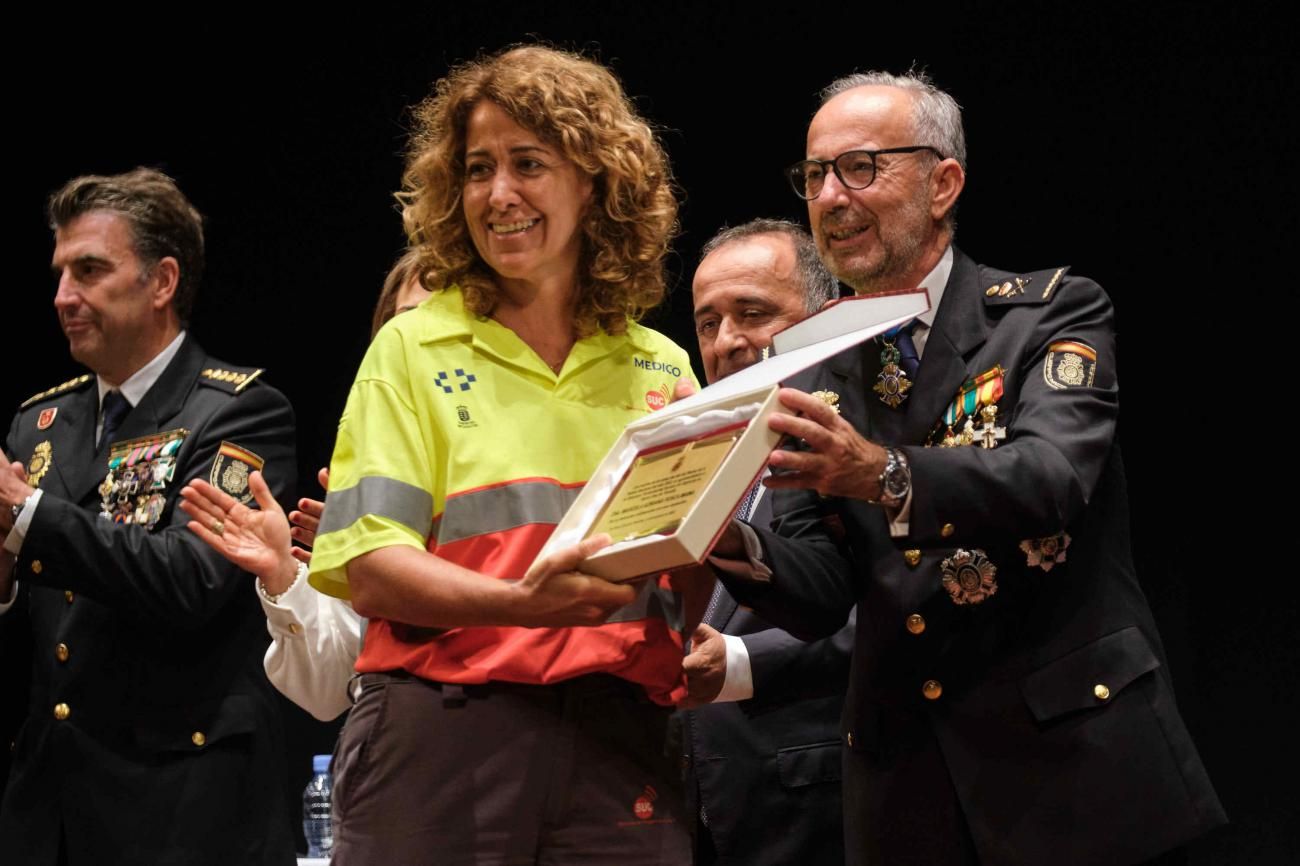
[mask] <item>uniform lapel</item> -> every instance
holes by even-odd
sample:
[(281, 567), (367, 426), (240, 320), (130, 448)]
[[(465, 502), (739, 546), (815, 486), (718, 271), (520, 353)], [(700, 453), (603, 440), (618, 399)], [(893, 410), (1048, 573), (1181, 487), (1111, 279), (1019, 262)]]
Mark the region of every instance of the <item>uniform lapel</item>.
[[(71, 492), (82, 489), (84, 480), (93, 474), (95, 455), (94, 437), (98, 411), (98, 389), (92, 384), (60, 402), (59, 410), (49, 436), (51, 444), (51, 469), (40, 485), (41, 489), (53, 492), (72, 501), (79, 499)], [(52, 476), (56, 477), (63, 492), (56, 491)]]
[(870, 353), (879, 350), (873, 340), (861, 345), (851, 348), (830, 359), (826, 365), (831, 381), (824, 384), (839, 396), (839, 406), (842, 417), (856, 430), (871, 439), (872, 425), (869, 408), (875, 396), (866, 377), (866, 368), (870, 366)]
[(965, 381), (973, 375), (966, 362), (972, 351), (986, 341), (988, 334), (979, 287), (977, 265), (968, 257), (954, 248), (954, 264), (930, 334), (927, 340), (915, 382), (906, 405), (901, 442), (913, 443), (922, 441), (933, 427)]

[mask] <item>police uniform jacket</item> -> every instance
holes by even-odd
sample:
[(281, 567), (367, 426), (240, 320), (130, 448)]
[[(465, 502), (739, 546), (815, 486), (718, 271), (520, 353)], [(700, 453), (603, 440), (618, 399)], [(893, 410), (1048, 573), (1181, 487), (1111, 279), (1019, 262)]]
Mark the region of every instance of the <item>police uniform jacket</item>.
[[(844, 861), (839, 727), (853, 641), (854, 617), (830, 638), (806, 642), (772, 625), (751, 610), (738, 605), (734, 597), (720, 585), (716, 604), (704, 620), (722, 633), (743, 639), (751, 666), (754, 696), (746, 700), (707, 704), (685, 713), (688, 804), (695, 815), (703, 811), (719, 862), (759, 866), (794, 863), (838, 864)], [(771, 493), (762, 495), (750, 523), (765, 527), (771, 523)]]
[[(873, 390), (881, 370), (881, 348), (874, 340), (810, 370), (794, 387), (836, 392), (845, 418), (869, 440), (902, 447), (911, 465), (912, 487), (908, 533), (892, 539), (883, 508), (857, 499), (820, 499), (810, 491), (777, 492), (775, 531), (759, 533), (773, 576), (769, 584), (730, 581), (732, 592), (778, 624), (806, 637), (830, 633), (857, 603), (858, 625), (844, 719), (846, 828), (850, 862), (873, 863), (1121, 864), (1152, 857), (1226, 820), (1175, 703), (1160, 641), (1132, 565), (1124, 475), (1115, 433), (1118, 412), (1113, 311), (1107, 295), (1091, 280), (1067, 276), (1064, 268), (1021, 276), (985, 268), (958, 252), (911, 391), (900, 408), (889, 408)], [(993, 446), (942, 447), (945, 411), (965, 385), (1000, 366), (1003, 380), (996, 421), (1006, 435)], [(831, 541), (839, 537), (852, 549), (846, 560)]]
[[(4, 443), (7, 456), (23, 461), (43, 492), (23, 542), (16, 569), (32, 633), (32, 680), (28, 714), (15, 742), (12, 770), (0, 809), (0, 849), (6, 863), (55, 864), (62, 836), (68, 864), (153, 863), (293, 863), (293, 836), (283, 789), (280, 720), (261, 664), (267, 641), (264, 619), (249, 584), (253, 578), (230, 564), (185, 528), (188, 518), (176, 505), (183, 484), (198, 476), (236, 493), (259, 457), (276, 498), (287, 502), (295, 476), (294, 417), (285, 397), (247, 371), (209, 358), (188, 336), (162, 374), (113, 434), (114, 442), (139, 439), (160, 454), (183, 430), (171, 475), (143, 526), (101, 517), (105, 497), (100, 489), (115, 451), (109, 441), (95, 447), (98, 401), (93, 377), (83, 377), (23, 404)], [(20, 623), (21, 611), (11, 611), (0, 622), (6, 629)]]

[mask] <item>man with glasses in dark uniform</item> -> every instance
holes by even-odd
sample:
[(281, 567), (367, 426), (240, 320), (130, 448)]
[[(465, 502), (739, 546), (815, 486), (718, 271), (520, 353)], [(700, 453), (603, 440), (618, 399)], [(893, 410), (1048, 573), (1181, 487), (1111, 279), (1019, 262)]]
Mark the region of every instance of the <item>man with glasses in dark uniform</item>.
[(1226, 819), (1178, 712), (1158, 633), (1132, 568), (1124, 475), (1115, 436), (1118, 409), (1112, 304), (1098, 285), (1061, 267), (1017, 273), (980, 266), (952, 246), (954, 211), (965, 181), (965, 145), (959, 106), (924, 76), (864, 73), (831, 84), (808, 130), (807, 157), (787, 171), (796, 193), (808, 203), (812, 233), (828, 269), (862, 296), (925, 287), (933, 307), (913, 322), (809, 370), (780, 396), (792, 415), (774, 415), (770, 425), (799, 445), (772, 455), (775, 531), (730, 526), (713, 559), (735, 597), (778, 625), (807, 638), (827, 635), (858, 605), (856, 643), (843, 723), (845, 824), (849, 863), (1106, 864), (1178, 861), (1178, 846)]
[(186, 481), (201, 476), (238, 499), (250, 500), (249, 475), (260, 469), (279, 500), (288, 499), (295, 477), (293, 412), (284, 396), (264, 383), (257, 370), (230, 366), (207, 355), (186, 330), (204, 264), (202, 217), (167, 175), (139, 168), (121, 175), (76, 177), (51, 197), (48, 210), (55, 237), (56, 310), (74, 358), (92, 372), (37, 394), (20, 406), (5, 440), (0, 482), (0, 629), (31, 625), (31, 694), (0, 811), (0, 861), (18, 864), (293, 864), (292, 826), (282, 790), (280, 718), (261, 664), (267, 641), (264, 617), (244, 575), (191, 533), (175, 500)]

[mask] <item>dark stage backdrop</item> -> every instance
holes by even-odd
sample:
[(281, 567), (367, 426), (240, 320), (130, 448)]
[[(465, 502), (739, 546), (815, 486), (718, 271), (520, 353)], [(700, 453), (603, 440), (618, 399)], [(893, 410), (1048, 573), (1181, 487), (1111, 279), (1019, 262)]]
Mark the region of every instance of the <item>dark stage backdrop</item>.
[[(208, 218), (208, 274), (192, 330), (210, 351), (235, 363), (263, 366), (298, 409), (301, 492), (315, 494), (314, 469), (328, 460), (338, 415), (367, 340), (369, 314), (382, 277), (403, 243), (392, 194), (399, 184), (407, 107), (453, 62), (532, 36), (591, 53), (613, 66), (644, 113), (661, 126), (682, 191), (681, 232), (670, 263), (674, 293), (651, 322), (694, 351), (688, 285), (700, 244), (718, 227), (762, 215), (803, 219), (803, 209), (785, 187), (779, 169), (803, 155), (803, 136), (818, 87), (856, 68), (925, 66), (965, 107), (971, 164), (956, 241), (979, 261), (1026, 271), (1066, 264), (1106, 286), (1118, 309), (1124, 410), (1121, 429), (1130, 478), (1136, 555), (1165, 638), (1181, 706), (1234, 823), (1193, 847), (1194, 863), (1295, 863), (1298, 808), (1282, 767), (1296, 720), (1296, 596), (1285, 468), (1290, 459), (1261, 460), (1269, 441), (1289, 439), (1286, 337), (1274, 329), (1292, 282), (1278, 211), (1296, 189), (1285, 180), (1295, 73), (1283, 67), (1282, 28), (1262, 10), (1241, 5), (1041, 8), (915, 5), (901, 13), (866, 4), (795, 4), (770, 17), (749, 5), (538, 4), (518, 9), (477, 4), (413, 12), (338, 13), (328, 22), (250, 17), (173, 24), (159, 17), (128, 33), (119, 23), (60, 16), (14, 29), (5, 61), (9, 163), (6, 259), (17, 269), (0, 305), (9, 371), (0, 380), (0, 423), (24, 397), (77, 375), (54, 317), (43, 198), (71, 175), (153, 165), (170, 172)], [(309, 754), (329, 751), (338, 726), (321, 726), (285, 702), (291, 751), (285, 795), (296, 799), (309, 774)], [(9, 637), (0, 669), (8, 683), (21, 652)]]

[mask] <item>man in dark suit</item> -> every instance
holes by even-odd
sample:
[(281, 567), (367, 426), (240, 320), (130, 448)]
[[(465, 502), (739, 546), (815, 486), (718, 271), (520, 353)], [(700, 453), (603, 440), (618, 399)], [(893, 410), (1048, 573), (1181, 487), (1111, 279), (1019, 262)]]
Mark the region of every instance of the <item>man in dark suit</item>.
[(237, 498), (248, 499), (248, 473), (261, 469), (280, 500), (290, 496), (295, 468), (293, 413), (284, 397), (251, 371), (211, 359), (184, 330), (203, 268), (201, 216), (165, 174), (139, 168), (121, 176), (75, 178), (52, 196), (48, 209), (55, 234), (56, 309), (74, 358), (93, 372), (29, 398), (13, 418), (0, 467), (0, 593), (6, 629), (31, 621), (33, 666), (28, 715), (15, 741), (13, 766), (0, 809), (0, 851), (5, 862), (29, 864), (293, 863), (290, 817), (282, 796), (280, 721), (260, 662), (268, 640), (263, 617), (244, 575), (186, 530), (175, 496), (189, 479), (202, 476)]
[[(718, 583), (684, 664), (690, 689), (685, 735), (688, 797), (696, 798), (696, 863), (774, 864), (813, 863), (831, 866), (844, 860), (841, 808), (839, 728), (853, 637), (853, 619), (832, 637), (806, 643), (739, 606), (722, 585)], [(694, 316), (706, 379), (710, 384), (758, 361), (774, 333), (800, 320), (839, 294), (837, 283), (820, 261), (811, 236), (791, 222), (762, 219), (722, 231), (705, 245), (693, 280)], [(740, 516), (757, 527), (771, 523), (771, 498), (760, 485), (744, 503)]]
[[(781, 399), (797, 415), (775, 416), (771, 426), (801, 445), (772, 455), (775, 532), (731, 527), (717, 549), (731, 591), (776, 623), (808, 638), (831, 632), (856, 602), (859, 616), (844, 726), (846, 843), (852, 863), (1125, 864), (1155, 859), (1226, 819), (1175, 705), (1161, 644), (1132, 567), (1123, 469), (1115, 436), (1118, 409), (1115, 332), (1110, 300), (1096, 284), (1059, 268), (1019, 274), (981, 267), (952, 247), (953, 212), (965, 180), (965, 146), (957, 103), (923, 77), (870, 73), (850, 77), (830, 86), (808, 132), (807, 159), (790, 168), (791, 184), (808, 203), (812, 232), (828, 268), (861, 295), (926, 287), (935, 307), (911, 326), (838, 356), (806, 374)], [(811, 391), (838, 396), (838, 415)], [(834, 540), (847, 541), (851, 554), (843, 558)]]

